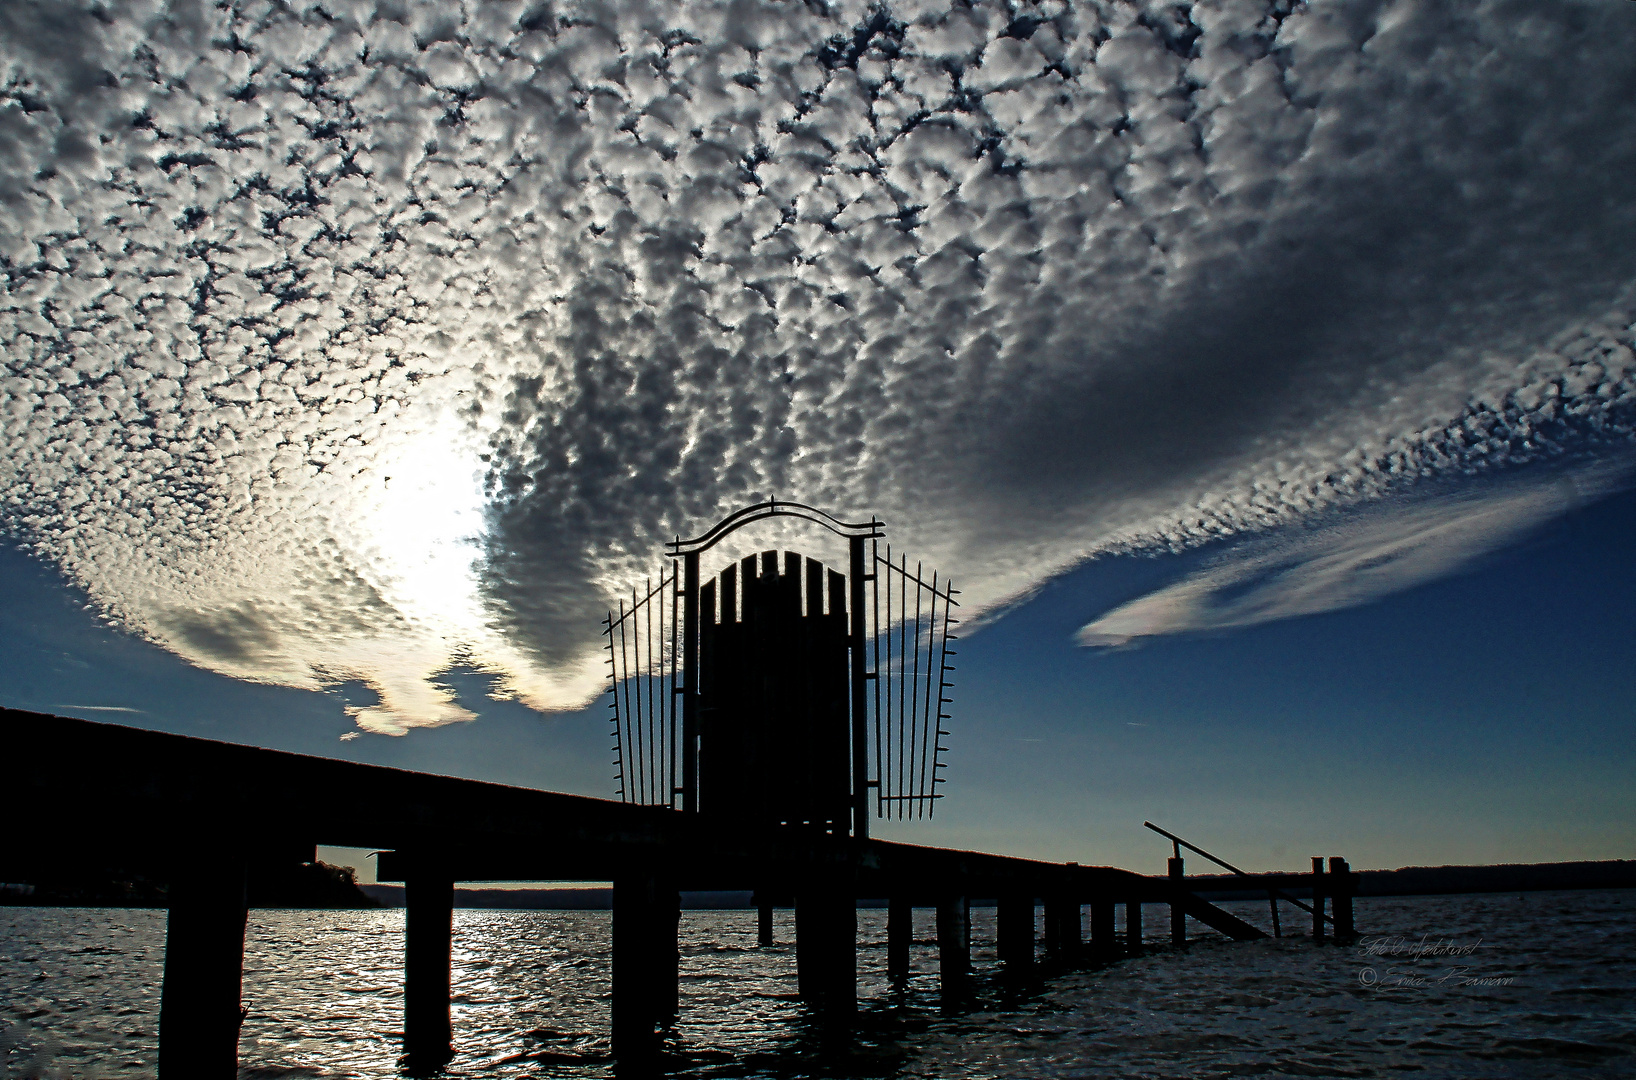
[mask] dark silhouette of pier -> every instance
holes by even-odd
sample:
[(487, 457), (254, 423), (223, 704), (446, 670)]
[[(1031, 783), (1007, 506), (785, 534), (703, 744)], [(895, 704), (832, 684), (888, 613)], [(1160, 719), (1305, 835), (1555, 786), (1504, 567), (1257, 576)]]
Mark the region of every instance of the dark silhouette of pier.
[[(452, 1057), (449, 966), (456, 881), (613, 881), (611, 1044), (621, 1065), (650, 1063), (678, 1013), (680, 891), (753, 889), (759, 901), (759, 941), (771, 945), (773, 904), (794, 903), (798, 994), (824, 1023), (844, 1028), (857, 1010), (857, 900), (888, 898), (887, 965), (891, 979), (908, 977), (913, 909), (932, 907), (943, 996), (963, 1000), (973, 977), (970, 908), (974, 896), (997, 900), (997, 954), (1006, 976), (1028, 979), (1038, 967), (1110, 962), (1142, 951), (1143, 905), (1168, 905), (1172, 946), (1186, 945), (1187, 917), (1239, 941), (1266, 934), (1198, 896), (1182, 873), (1181, 845), (1221, 862), (1178, 838), (1166, 877), (870, 839), (869, 817), (929, 817), (942, 795), (956, 591), (938, 574), (880, 547), (882, 522), (845, 523), (812, 507), (769, 501), (735, 513), (696, 539), (669, 544), (672, 564), (607, 617), (618, 802), (331, 760), (12, 710), (0, 710), (0, 736), (16, 823), (0, 857), (0, 881), (133, 874), (168, 882), (169, 917), (160, 1022), (160, 1076), (201, 1080), (236, 1076), (247, 874), (255, 867), (312, 861), (317, 844), (379, 849), (378, 879), (405, 884), (404, 1052), (411, 1072), (435, 1072)], [(774, 516), (801, 519), (847, 540), (846, 574), (796, 552), (760, 552), (704, 577), (699, 557), (739, 529)], [(1311, 890), (1314, 937), (1352, 935), (1352, 874), (1343, 859), (1305, 875), (1235, 875), (1235, 888), (1266, 890), (1273, 906), (1293, 888)], [(1116, 906), (1125, 905), (1125, 934), (1116, 934)], [(1039, 907), (1044, 907), (1043, 942), (1034, 938)]]
[[(379, 878), (406, 884), (405, 1050), (414, 1071), (434, 1071), (452, 1055), (449, 1000), (453, 890), (455, 881), (613, 881), (613, 1051), (622, 1060), (640, 1060), (657, 1050), (661, 1028), (676, 1021), (678, 890), (750, 889), (795, 900), (800, 995), (841, 1025), (856, 1003), (856, 898), (889, 896), (888, 969), (894, 977), (908, 974), (911, 908), (935, 907), (939, 969), (946, 994), (956, 999), (972, 975), (969, 906), (973, 897), (998, 898), (998, 953), (1008, 973), (1025, 977), (1042, 963), (1105, 962), (1141, 951), (1142, 905), (1158, 903), (1239, 941), (1263, 937), (1263, 932), (1196, 896), (1186, 881), (1125, 871), (849, 837), (825, 836), (787, 826), (728, 832), (703, 817), (657, 808), (345, 762), (15, 710), (0, 710), (0, 750), (8, 764), (8, 799), (14, 822), (0, 856), (0, 879), (20, 882), (137, 874), (168, 881), (170, 902), (160, 1026), (160, 1070), (166, 1078), (236, 1076), (247, 871), (253, 865), (312, 861), (317, 844), (379, 849)], [(1311, 875), (1251, 875), (1235, 886), (1311, 888)], [(1346, 876), (1325, 875), (1337, 911), (1350, 913)], [(1126, 934), (1114, 934), (1117, 904), (1127, 905)], [(1036, 911), (1044, 905), (1044, 941), (1035, 938)]]

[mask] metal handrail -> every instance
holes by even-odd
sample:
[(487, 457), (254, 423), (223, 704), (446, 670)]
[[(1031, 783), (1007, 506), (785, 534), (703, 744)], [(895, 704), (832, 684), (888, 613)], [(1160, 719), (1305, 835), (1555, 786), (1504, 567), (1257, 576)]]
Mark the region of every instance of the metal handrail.
[[(1144, 826), (1170, 839), (1174, 845), (1187, 848), (1237, 875), (1249, 877), (1255, 876), (1232, 865), (1208, 852), (1149, 822), (1144, 821)], [(1309, 914), (1319, 914), (1310, 907), (1291, 895), (1277, 888), (1266, 888), (1268, 893), (1293, 904)], [(1325, 913), (1320, 917), (1333, 924), (1334, 920), (1329, 914)], [(1176, 850), (1177, 858), (1180, 850)]]

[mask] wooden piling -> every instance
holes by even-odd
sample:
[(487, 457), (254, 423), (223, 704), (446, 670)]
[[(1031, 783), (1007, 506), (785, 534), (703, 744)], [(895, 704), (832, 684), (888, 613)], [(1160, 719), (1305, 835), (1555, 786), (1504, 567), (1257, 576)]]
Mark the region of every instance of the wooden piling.
[(1331, 857), (1329, 861), (1329, 892), (1332, 898), (1332, 911), (1334, 923), (1334, 936), (1337, 944), (1349, 944), (1356, 939), (1353, 917), (1352, 899), (1355, 889), (1355, 883), (1347, 861), (1340, 857)]
[(1322, 857), (1311, 857), (1312, 877), (1312, 937), (1315, 942), (1321, 943), (1325, 937), (1324, 915), (1325, 909), (1325, 887)]
[(1111, 897), (1100, 896), (1093, 898), (1091, 905), (1091, 953), (1093, 961), (1097, 963), (1106, 963), (1117, 957), (1119, 951), (1115, 936), (1115, 903)]
[(1171, 937), (1172, 945), (1179, 948), (1186, 947), (1186, 916), (1182, 907), (1180, 894), (1185, 888), (1183, 859), (1178, 854), (1168, 859), (1168, 873), (1172, 889), (1177, 894), (1170, 904)]
[(660, 1044), (659, 1034), (670, 992), (659, 985), (665, 972), (664, 956), (658, 955), (667, 913), (659, 881), (653, 875), (633, 875), (615, 878), (613, 894), (611, 1050), (623, 1065), (656, 1057)]
[(1125, 947), (1126, 955), (1134, 957), (1143, 953), (1142, 900), (1134, 898), (1125, 900)]
[(681, 914), (680, 895), (673, 881), (661, 878), (655, 884), (654, 958), (654, 982), (656, 990), (658, 1021), (662, 1027), (670, 1027), (678, 1017), (680, 966), (679, 927)]
[(757, 922), (757, 942), (759, 947), (771, 947), (774, 943), (773, 925), (774, 921), (773, 905), (765, 900), (757, 904), (758, 911)]
[(937, 906), (936, 925), (941, 989), (945, 998), (963, 993), (971, 971), (969, 899), (962, 895), (944, 897)]
[(1077, 897), (1063, 892), (1054, 892), (1045, 897), (1045, 914), (1047, 950), (1058, 963), (1074, 964), (1080, 960), (1082, 949), (1082, 910)]
[(431, 865), (420, 865), (405, 878), (405, 938), (404, 1043), (407, 1067), (412, 1074), (432, 1073), (442, 1068), (453, 1056), (450, 1005), (453, 894), (455, 884), (449, 873)]
[(796, 938), (798, 994), (832, 1021), (842, 1019), (856, 1011), (856, 901), (851, 892), (830, 881), (812, 881), (796, 892)]
[(1047, 893), (1043, 899), (1044, 916), (1043, 921), (1043, 933), (1045, 955), (1054, 959), (1060, 957), (1063, 950), (1064, 922), (1061, 916), (1061, 900), (1056, 893)]
[(1026, 893), (1010, 893), (998, 897), (997, 922), (997, 955), (1009, 975), (1025, 975), (1031, 969), (1034, 957), (1035, 897)]
[(238, 1074), (237, 1049), (242, 1019), (241, 1004), (244, 932), (246, 921), (246, 867), (242, 858), (205, 856), (175, 871), (170, 878), (166, 944), (159, 1024), (159, 1076), (164, 1080), (235, 1080)]
[(887, 953), (888, 979), (899, 984), (907, 980), (910, 968), (910, 956), (913, 937), (913, 908), (909, 898), (899, 894), (890, 897), (888, 902)]

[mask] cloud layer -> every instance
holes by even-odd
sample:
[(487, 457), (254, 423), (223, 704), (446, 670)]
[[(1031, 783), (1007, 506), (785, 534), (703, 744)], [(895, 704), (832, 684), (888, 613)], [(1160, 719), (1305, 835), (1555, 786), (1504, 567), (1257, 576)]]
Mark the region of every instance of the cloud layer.
[(1478, 494), (1375, 504), (1309, 531), (1249, 542), (1182, 580), (1119, 606), (1081, 629), (1076, 639), (1085, 646), (1120, 647), (1161, 635), (1229, 630), (1360, 605), (1467, 568), (1484, 556), (1515, 541), (1581, 502), (1626, 485), (1629, 469), (1606, 465), (1548, 479), (1509, 482)]
[(1636, 321), (1635, 56), (1629, 3), (1214, 2), (1189, 4), (369, 3), (18, 3), (0, 6), (1, 506), (7, 528), (76, 576), (111, 618), (216, 671), (297, 686), (358, 677), (383, 694), (359, 723), (382, 732), (465, 717), (436, 677), (455, 657), (503, 673), (511, 690), (541, 708), (578, 703), (597, 688), (596, 623), (611, 592), (652, 569), (661, 541), (769, 494), (887, 518), (895, 541), (958, 576), (975, 607), (998, 604), (1087, 555), (1262, 530), (1440, 476), (1626, 444), (1632, 432)]

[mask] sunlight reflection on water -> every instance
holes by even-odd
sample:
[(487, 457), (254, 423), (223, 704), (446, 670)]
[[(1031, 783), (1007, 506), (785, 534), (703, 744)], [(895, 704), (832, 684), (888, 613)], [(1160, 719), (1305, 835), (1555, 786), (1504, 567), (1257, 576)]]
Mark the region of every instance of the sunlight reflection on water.
[[(683, 913), (682, 1017), (673, 1043), (675, 1075), (687, 1077), (1005, 1077), (1388, 1076), (1411, 1070), (1438, 1077), (1629, 1077), (1636, 1046), (1636, 897), (1627, 892), (1360, 900), (1366, 949), (1314, 949), (1304, 937), (1242, 945), (1202, 939), (1184, 955), (1162, 952), (1100, 970), (1064, 974), (1026, 992), (981, 974), (968, 1007), (945, 1011), (939, 1004), (929, 911), (917, 912), (915, 969), (907, 989), (893, 992), (884, 981), (884, 911), (860, 911), (860, 1017), (855, 1040), (828, 1038), (809, 1025), (795, 994), (792, 917), (780, 911), (775, 948), (756, 949), (753, 911)], [(153, 1077), (164, 927), (161, 911), (0, 908), (0, 1052), (7, 1077)], [(317, 912), (252, 911), (246, 947), (241, 1077), (396, 1077), (401, 1035), (402, 911)], [(607, 1040), (609, 991), (608, 912), (457, 911), (452, 1014), (459, 1052), (447, 1075), (467, 1078), (612, 1077)], [(974, 959), (980, 973), (993, 970), (992, 909), (974, 913)], [(1474, 946), (1460, 956), (1413, 955), (1422, 940)], [(1265, 903), (1231, 905), (1243, 918), (1265, 918)], [(1148, 917), (1149, 936), (1163, 933), (1162, 907)], [(1469, 984), (1476, 975), (1512, 981), (1495, 985)]]

